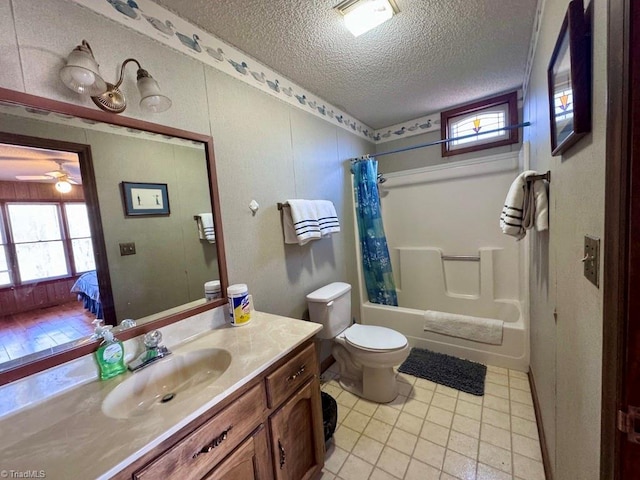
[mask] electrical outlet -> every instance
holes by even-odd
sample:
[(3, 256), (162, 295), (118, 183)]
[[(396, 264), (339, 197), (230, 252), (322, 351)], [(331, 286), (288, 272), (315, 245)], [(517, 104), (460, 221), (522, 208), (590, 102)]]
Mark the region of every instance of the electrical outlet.
[(120, 252), (121, 256), (132, 255), (136, 254), (135, 242), (130, 242), (128, 243), (121, 243), (119, 244)]

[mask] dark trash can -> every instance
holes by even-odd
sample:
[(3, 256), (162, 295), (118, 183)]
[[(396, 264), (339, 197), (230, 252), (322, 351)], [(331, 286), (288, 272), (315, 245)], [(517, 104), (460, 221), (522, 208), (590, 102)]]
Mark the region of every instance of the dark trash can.
[(326, 443), (333, 435), (335, 431), (337, 423), (337, 403), (335, 399), (325, 392), (321, 392), (322, 408), (323, 417), (324, 437)]

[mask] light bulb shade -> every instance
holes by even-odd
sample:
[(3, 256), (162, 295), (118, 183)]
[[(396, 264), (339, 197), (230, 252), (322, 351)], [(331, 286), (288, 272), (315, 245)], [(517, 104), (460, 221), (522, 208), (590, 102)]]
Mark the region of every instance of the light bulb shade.
[(84, 40), (82, 45), (78, 45), (67, 57), (67, 63), (60, 71), (60, 78), (67, 87), (75, 92), (92, 96), (98, 95), (106, 91), (107, 88), (106, 83), (101, 76), (99, 71), (99, 67), (88, 44)]
[(388, 20), (397, 12), (388, 0), (360, 0), (354, 7), (344, 14), (344, 19), (345, 25), (350, 32), (356, 37), (374, 28)]
[(71, 191), (72, 187), (70, 183), (68, 181), (64, 180), (60, 180), (55, 184), (55, 188), (58, 192), (63, 193), (68, 193)]
[(140, 105), (141, 109), (148, 112), (159, 113), (168, 110), (172, 104), (171, 100), (161, 92), (158, 83), (145, 71), (145, 75), (141, 75), (139, 70), (137, 84), (141, 96)]

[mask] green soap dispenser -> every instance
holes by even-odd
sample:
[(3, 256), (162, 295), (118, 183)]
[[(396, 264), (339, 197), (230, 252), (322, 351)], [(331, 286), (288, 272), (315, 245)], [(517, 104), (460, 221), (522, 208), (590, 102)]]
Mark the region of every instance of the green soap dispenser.
[(99, 323), (95, 330), (95, 335), (104, 339), (95, 353), (100, 370), (100, 379), (104, 380), (112, 378), (125, 372), (127, 369), (124, 363), (124, 348), (122, 342), (116, 339), (111, 331), (112, 326), (100, 326)]

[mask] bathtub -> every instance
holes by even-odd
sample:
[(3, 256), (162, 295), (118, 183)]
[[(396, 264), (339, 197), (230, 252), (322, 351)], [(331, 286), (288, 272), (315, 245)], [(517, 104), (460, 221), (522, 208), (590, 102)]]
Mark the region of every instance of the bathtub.
[[(479, 260), (461, 261), (448, 261), (443, 259), (443, 253), (440, 249), (431, 247), (408, 247), (393, 249), (394, 265), (399, 267), (395, 273), (398, 289), (399, 307), (385, 306), (365, 301), (360, 304), (360, 320), (362, 324), (389, 327), (404, 334), (412, 347), (419, 347), (487, 364), (528, 372), (530, 352), (528, 320), (518, 299), (495, 298), (495, 290), (500, 283), (494, 277), (494, 267), (499, 268), (501, 248), (481, 248), (478, 253)], [(502, 345), (492, 345), (424, 330), (424, 310), (435, 310), (458, 314), (497, 319), (504, 321)], [(360, 281), (360, 298), (367, 299), (366, 291)]]

